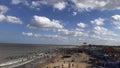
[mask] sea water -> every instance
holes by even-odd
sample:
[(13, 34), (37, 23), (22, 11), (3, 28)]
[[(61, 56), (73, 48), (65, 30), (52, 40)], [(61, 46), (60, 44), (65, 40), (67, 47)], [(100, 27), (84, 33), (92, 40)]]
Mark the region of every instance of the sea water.
[(58, 46), (46, 45), (35, 46), (37, 45), (34, 46), (34, 43), (31, 47), (31, 45), (24, 46), (26, 45), (16, 45), (12, 46), (11, 44), (9, 45), (0, 45), (0, 63), (2, 63), (7, 62), (12, 60), (12, 58), (14, 58), (18, 57), (32, 53), (36, 53), (40, 52), (44, 51), (43, 52), (49, 49), (51, 49), (63, 47), (64, 46)]

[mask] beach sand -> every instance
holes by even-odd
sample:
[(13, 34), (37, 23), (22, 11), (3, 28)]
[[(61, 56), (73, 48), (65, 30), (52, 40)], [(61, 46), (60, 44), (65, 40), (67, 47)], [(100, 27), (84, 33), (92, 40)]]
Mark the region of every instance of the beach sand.
[[(68, 58), (60, 58), (63, 57), (65, 54), (64, 55), (59, 53), (54, 59), (51, 59), (44, 63), (40, 64), (37, 65), (37, 68), (89, 68), (87, 67), (92, 66), (86, 62), (89, 60), (90, 56), (84, 53), (78, 53), (76, 55), (76, 53), (68, 56), (72, 56)], [(67, 55), (68, 55), (68, 54), (67, 53)]]

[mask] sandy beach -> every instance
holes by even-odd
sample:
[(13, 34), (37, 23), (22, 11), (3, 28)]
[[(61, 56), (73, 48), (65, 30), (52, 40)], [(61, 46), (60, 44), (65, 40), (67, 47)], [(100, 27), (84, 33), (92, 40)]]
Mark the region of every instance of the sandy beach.
[(90, 56), (84, 53), (74, 53), (71, 55), (72, 54), (60, 53), (58, 54), (57, 55), (54, 59), (51, 59), (45, 63), (39, 64), (38, 63), (37, 68), (89, 68), (87, 67), (92, 66), (86, 62), (89, 60)]

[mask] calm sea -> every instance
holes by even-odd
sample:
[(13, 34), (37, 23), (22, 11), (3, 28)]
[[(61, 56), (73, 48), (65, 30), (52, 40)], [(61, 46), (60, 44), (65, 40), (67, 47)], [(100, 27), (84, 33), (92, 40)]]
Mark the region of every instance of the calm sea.
[(47, 49), (58, 48), (63, 47), (65, 46), (57, 46), (59, 45), (54, 46), (50, 45), (51, 46), (47, 45), (43, 45), (37, 46), (31, 45), (33, 46), (29, 45), (31, 46), (27, 45), (28, 46), (22, 45), (14, 45), (14, 46), (10, 44), (11, 45), (6, 44), (8, 45), (0, 45), (0, 63), (5, 62), (3, 61), (8, 61), (4, 58), (15, 56), (19, 56), (23, 55), (34, 52), (43, 51)]

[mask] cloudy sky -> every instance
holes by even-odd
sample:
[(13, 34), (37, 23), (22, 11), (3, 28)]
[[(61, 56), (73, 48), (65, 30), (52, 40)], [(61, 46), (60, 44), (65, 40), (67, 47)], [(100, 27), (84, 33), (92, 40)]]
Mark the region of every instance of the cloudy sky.
[(81, 44), (84, 42), (86, 42), (92, 44), (98, 44), (119, 45), (120, 43), (120, 0), (0, 0), (0, 43), (19, 43), (48, 44), (74, 44), (76, 45)]

